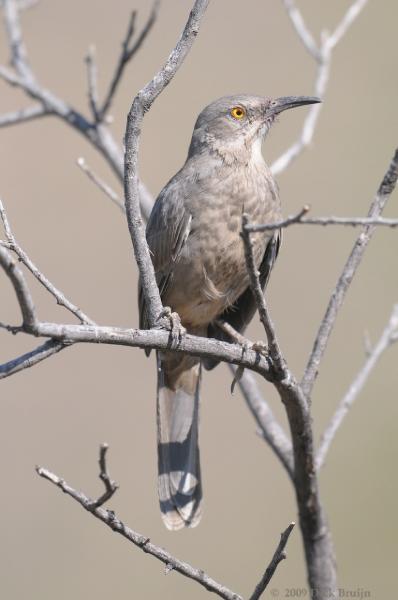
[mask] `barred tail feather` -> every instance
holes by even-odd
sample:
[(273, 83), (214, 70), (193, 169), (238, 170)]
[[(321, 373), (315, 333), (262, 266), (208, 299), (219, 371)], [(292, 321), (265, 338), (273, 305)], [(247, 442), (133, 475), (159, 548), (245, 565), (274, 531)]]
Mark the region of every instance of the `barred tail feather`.
[(168, 529), (177, 530), (186, 527), (194, 527), (199, 523), (201, 516), (202, 493), (198, 439), (199, 412), (200, 362), (192, 357), (167, 357), (158, 357), (158, 383), (157, 406), (158, 441), (158, 486), (160, 505), (163, 521)]

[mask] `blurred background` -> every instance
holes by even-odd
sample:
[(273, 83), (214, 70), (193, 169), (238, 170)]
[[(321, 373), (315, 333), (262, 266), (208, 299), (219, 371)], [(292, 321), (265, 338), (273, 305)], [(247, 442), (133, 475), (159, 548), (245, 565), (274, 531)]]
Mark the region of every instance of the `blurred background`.
[[(97, 468), (98, 446), (103, 441), (110, 443), (109, 468), (121, 488), (108, 505), (129, 525), (242, 595), (250, 594), (274, 550), (281, 530), (297, 518), (293, 490), (275, 457), (258, 435), (238, 390), (231, 397), (229, 369), (222, 365), (204, 377), (202, 397), (201, 446), (205, 504), (203, 523), (196, 529), (170, 534), (161, 523), (156, 490), (155, 364), (138, 349), (81, 345), (65, 351), (31, 369), (2, 381), (0, 409), (0, 464), (2, 484), (0, 519), (0, 595), (8, 599), (126, 598), (205, 599), (207, 591), (174, 573), (165, 576), (163, 566), (115, 535), (34, 472), (35, 463), (49, 468), (93, 497), (101, 491)], [(137, 326), (136, 286), (137, 274), (126, 224), (122, 215), (75, 165), (80, 155), (121, 195), (120, 185), (104, 162), (81, 136), (53, 117), (0, 130), (0, 192), (17, 239), (46, 275), (99, 324)], [(396, 28), (398, 4), (370, 2), (334, 52), (329, 86), (312, 147), (278, 178), (286, 216), (310, 202), (313, 215), (365, 215), (397, 143), (397, 79)], [(218, 0), (210, 5), (194, 47), (177, 76), (145, 117), (140, 158), (140, 174), (154, 196), (184, 162), (195, 118), (204, 105), (221, 95), (243, 92), (272, 95), (312, 95), (316, 68), (295, 34), (280, 1)], [(397, 346), (384, 355), (335, 440), (321, 476), (321, 492), (335, 541), (340, 588), (369, 591), (372, 598), (382, 598), (395, 587), (396, 543)], [(41, 0), (38, 6), (23, 14), (23, 29), (31, 63), (41, 83), (88, 115), (86, 72), (83, 59), (90, 44), (97, 46), (100, 92), (106, 92), (132, 8), (139, 10), (138, 23), (143, 25), (151, 7), (145, 0), (106, 2), (67, 0)], [(269, 303), (290, 367), (300, 377), (325, 306), (355, 237), (353, 229), (296, 227), (288, 229), (268, 290)], [(364, 332), (375, 342), (398, 298), (397, 265), (398, 231), (383, 229), (376, 233), (337, 322), (314, 393), (314, 423), (317, 439), (365, 357)], [(163, 2), (154, 30), (127, 72), (112, 110), (114, 135), (121, 144), (131, 99), (163, 63), (185, 23), (191, 2)], [(300, 531), (297, 527), (289, 541), (288, 556), (269, 586), (285, 598), (289, 589), (307, 588)], [(267, 140), (263, 153), (270, 163), (296, 139), (307, 109), (285, 112)], [(321, 29), (333, 30), (348, 7), (347, 1), (324, 2), (301, 0), (300, 7), (317, 40)], [(29, 277), (40, 319), (70, 322), (70, 317)], [(23, 335), (13, 337), (0, 329), (0, 359), (2, 363), (35, 346), (35, 341)], [(8, 279), (0, 276), (0, 320), (14, 324), (21, 320)], [(0, 114), (32, 103), (22, 93), (0, 82)], [(259, 382), (268, 400), (286, 428), (285, 415), (270, 385)], [(0, 30), (0, 62), (6, 64), (9, 59), (4, 30)], [(397, 216), (397, 196), (395, 192), (384, 215)], [(248, 334), (253, 339), (264, 337), (256, 319)]]

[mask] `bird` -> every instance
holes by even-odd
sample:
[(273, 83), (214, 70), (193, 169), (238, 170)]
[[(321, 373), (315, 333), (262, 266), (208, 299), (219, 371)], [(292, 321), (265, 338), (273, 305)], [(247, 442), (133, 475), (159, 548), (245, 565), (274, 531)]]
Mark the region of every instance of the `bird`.
[[(181, 324), (189, 334), (231, 341), (227, 334), (216, 324), (223, 320), (242, 334), (254, 315), (256, 306), (251, 289), (245, 259), (244, 245), (240, 235), (243, 213), (247, 214), (251, 224), (280, 222), (282, 215), (277, 185), (262, 155), (262, 144), (277, 116), (287, 109), (320, 102), (316, 97), (301, 96), (269, 97), (241, 94), (221, 97), (205, 107), (196, 120), (186, 162), (161, 191), (154, 204), (146, 229), (146, 236), (163, 305), (179, 315)], [(217, 361), (165, 351), (157, 353), (157, 399), (158, 491), (162, 518), (167, 528), (173, 530), (196, 526), (202, 517), (202, 486), (198, 437), (199, 415), (199, 395), (202, 365), (207, 369), (215, 368)], [(263, 291), (280, 248), (281, 233), (278, 229), (251, 234), (253, 253)], [(144, 294), (139, 283), (139, 304), (140, 328), (149, 329)]]

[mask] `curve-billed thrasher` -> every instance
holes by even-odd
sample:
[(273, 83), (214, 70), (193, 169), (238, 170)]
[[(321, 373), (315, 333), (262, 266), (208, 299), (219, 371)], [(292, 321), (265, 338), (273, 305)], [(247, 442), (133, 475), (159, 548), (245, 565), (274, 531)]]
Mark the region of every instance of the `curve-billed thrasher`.
[[(242, 213), (247, 213), (251, 223), (269, 223), (282, 219), (277, 187), (261, 153), (261, 144), (278, 114), (289, 108), (319, 102), (315, 97), (283, 97), (275, 100), (247, 95), (237, 95), (216, 100), (201, 112), (196, 122), (186, 162), (182, 168), (162, 190), (156, 201), (147, 226), (147, 239), (163, 304), (179, 314), (182, 324), (190, 334), (227, 339), (226, 335), (217, 328), (216, 319), (226, 320), (240, 333), (245, 329), (255, 313), (255, 302), (249, 286), (243, 243), (240, 237)], [(199, 387), (201, 368), (201, 359), (166, 352), (158, 354), (158, 392), (157, 399), (159, 494), (162, 516), (166, 526), (173, 530), (197, 525), (200, 519), (202, 494), (198, 442)], [(269, 231), (251, 235), (255, 260), (259, 270), (261, 283), (264, 289), (279, 248), (280, 232)], [(140, 327), (148, 327), (143, 296), (140, 290)], [(216, 361), (203, 361), (206, 368), (214, 368)]]

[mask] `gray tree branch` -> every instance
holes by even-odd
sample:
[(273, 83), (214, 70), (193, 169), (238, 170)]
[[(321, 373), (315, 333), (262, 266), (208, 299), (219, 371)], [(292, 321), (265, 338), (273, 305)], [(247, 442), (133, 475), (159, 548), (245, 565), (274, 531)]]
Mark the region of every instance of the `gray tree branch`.
[(160, 0), (155, 0), (147, 21), (138, 36), (135, 42), (131, 45), (135, 33), (136, 11), (132, 12), (125, 37), (122, 43), (122, 49), (104, 101), (98, 112), (98, 118), (102, 121), (109, 110), (118, 87), (121, 81), (125, 68), (138, 52), (146, 39), (157, 19), (160, 4)]
[(60, 342), (49, 340), (33, 350), (3, 364), (0, 364), (0, 379), (2, 379), (15, 374), (33, 366), (55, 354), (67, 347)]
[(257, 585), (253, 593), (248, 600), (257, 600), (261, 597), (272, 578), (280, 562), (286, 558), (285, 548), (291, 533), (296, 523), (292, 522), (287, 528), (286, 530), (281, 533), (281, 538), (277, 548), (269, 565), (264, 573), (263, 577)]
[[(294, 472), (293, 451), (291, 442), (278, 422), (267, 402), (261, 393), (254, 377), (250, 372), (245, 371), (238, 380), (238, 384), (246, 403), (258, 426), (261, 435), (279, 459), (286, 470), (291, 480), (294, 480)], [(235, 368), (231, 366), (232, 372), (235, 372)]]
[(89, 318), (83, 311), (76, 306), (58, 289), (50, 282), (31, 260), (25, 251), (20, 246), (16, 240), (11, 228), (1, 198), (0, 201), (0, 219), (3, 224), (7, 241), (7, 247), (15, 253), (21, 263), (25, 265), (34, 276), (49, 292), (56, 300), (59, 305), (64, 307), (78, 318), (83, 323), (90, 324), (94, 324), (94, 321)]
[(270, 316), (259, 278), (259, 273), (256, 267), (254, 259), (252, 243), (250, 237), (248, 216), (243, 213), (242, 220), (242, 230), (241, 234), (244, 243), (246, 263), (250, 281), (250, 285), (255, 299), (260, 319), (264, 328), (269, 346), (268, 350), (273, 364), (277, 378), (288, 378), (290, 374), (280, 348), (277, 338), (274, 325)]
[(136, 261), (139, 271), (143, 293), (146, 301), (148, 320), (151, 327), (156, 325), (163, 312), (163, 308), (147, 243), (140, 209), (138, 181), (138, 154), (140, 137), (143, 119), (145, 114), (151, 107), (154, 101), (171, 81), (182, 64), (192, 46), (197, 34), (209, 0), (196, 0), (180, 38), (164, 65), (148, 84), (138, 93), (134, 100), (128, 115), (125, 137), (125, 166), (124, 181), (125, 203), (129, 231), (133, 244)]
[(363, 388), (370, 375), (383, 353), (393, 344), (398, 341), (398, 303), (393, 308), (392, 313), (388, 322), (381, 334), (379, 339), (375, 345), (369, 352), (366, 361), (347, 390), (330, 422), (326, 428), (322, 436), (316, 458), (316, 466), (319, 470), (323, 465), (332, 442), (343, 421), (351, 407)]
[[(318, 47), (299, 10), (296, 5), (294, 0), (283, 0), (284, 6), (296, 32), (307, 51), (317, 64), (317, 72), (314, 87), (314, 95), (324, 100), (328, 84), (333, 50), (356, 19), (368, 0), (355, 0), (350, 6), (341, 21), (332, 34), (323, 31), (321, 35), (321, 43)], [(305, 118), (299, 138), (272, 164), (271, 170), (274, 175), (281, 173), (298, 157), (305, 148), (311, 145), (322, 106), (321, 102), (310, 107)]]
[(125, 207), (123, 203), (120, 199), (116, 192), (95, 173), (87, 164), (83, 157), (78, 157), (77, 164), (80, 168), (95, 185), (111, 200), (114, 205), (118, 207), (121, 212), (125, 214)]
[(270, 224), (246, 225), (246, 231), (250, 232), (267, 231), (276, 230), (298, 224), (305, 225), (318, 225), (325, 226), (334, 225), (355, 227), (369, 225), (389, 227), (394, 228), (398, 227), (398, 219), (385, 218), (355, 217), (337, 217), (333, 216), (323, 217), (303, 217), (307, 213), (310, 207), (306, 206), (295, 215), (289, 215), (286, 219)]
[(0, 115), (0, 127), (3, 127), (30, 121), (47, 115), (51, 112), (41, 105), (34, 105), (27, 108), (25, 108)]
[[(321, 322), (305, 371), (302, 382), (302, 387), (305, 395), (309, 398), (319, 370), (320, 364), (334, 326), (338, 314), (357, 269), (362, 260), (365, 251), (376, 229), (376, 225), (366, 225), (356, 240), (330, 299), (324, 316)], [(394, 156), (371, 204), (368, 215), (372, 219), (378, 219), (382, 212), (391, 194), (395, 188), (398, 176), (398, 149), (396, 149)]]
[(214, 593), (225, 600), (243, 600), (241, 596), (233, 592), (223, 585), (210, 578), (205, 572), (190, 565), (178, 559), (162, 548), (152, 543), (149, 538), (133, 530), (118, 518), (113, 511), (102, 508), (102, 504), (111, 497), (116, 490), (116, 484), (110, 480), (106, 467), (105, 456), (107, 445), (102, 445), (100, 451), (100, 476), (106, 487), (105, 493), (96, 500), (90, 498), (82, 492), (75, 489), (49, 470), (42, 467), (35, 467), (38, 475), (54, 484), (66, 494), (78, 502), (81, 506), (113, 531), (119, 534), (144, 552), (156, 558), (166, 565), (166, 572), (173, 570), (195, 581), (209, 591)]
[[(15, 86), (24, 91), (26, 95), (38, 101), (43, 110), (43, 115), (54, 115), (70, 126), (86, 138), (103, 157), (110, 166), (120, 181), (122, 181), (124, 169), (122, 149), (116, 142), (109, 128), (102, 122), (91, 121), (51, 91), (47, 89), (38, 82), (32, 69), (27, 61), (27, 54), (23, 39), (19, 12), (15, 0), (4, 0), (2, 7), (12, 62), (15, 72), (0, 65), (0, 77), (11, 86)], [(143, 214), (147, 219), (152, 209), (153, 200), (151, 195), (143, 184), (139, 181), (139, 193)], [(13, 124), (25, 121), (9, 115), (0, 116), (0, 125)]]
[(38, 323), (36, 316), (33, 300), (28, 287), (21, 271), (18, 267), (16, 262), (8, 249), (7, 249), (0, 245), (0, 266), (2, 267), (12, 283), (21, 310), (23, 321), (23, 327), (29, 330), (34, 329)]

